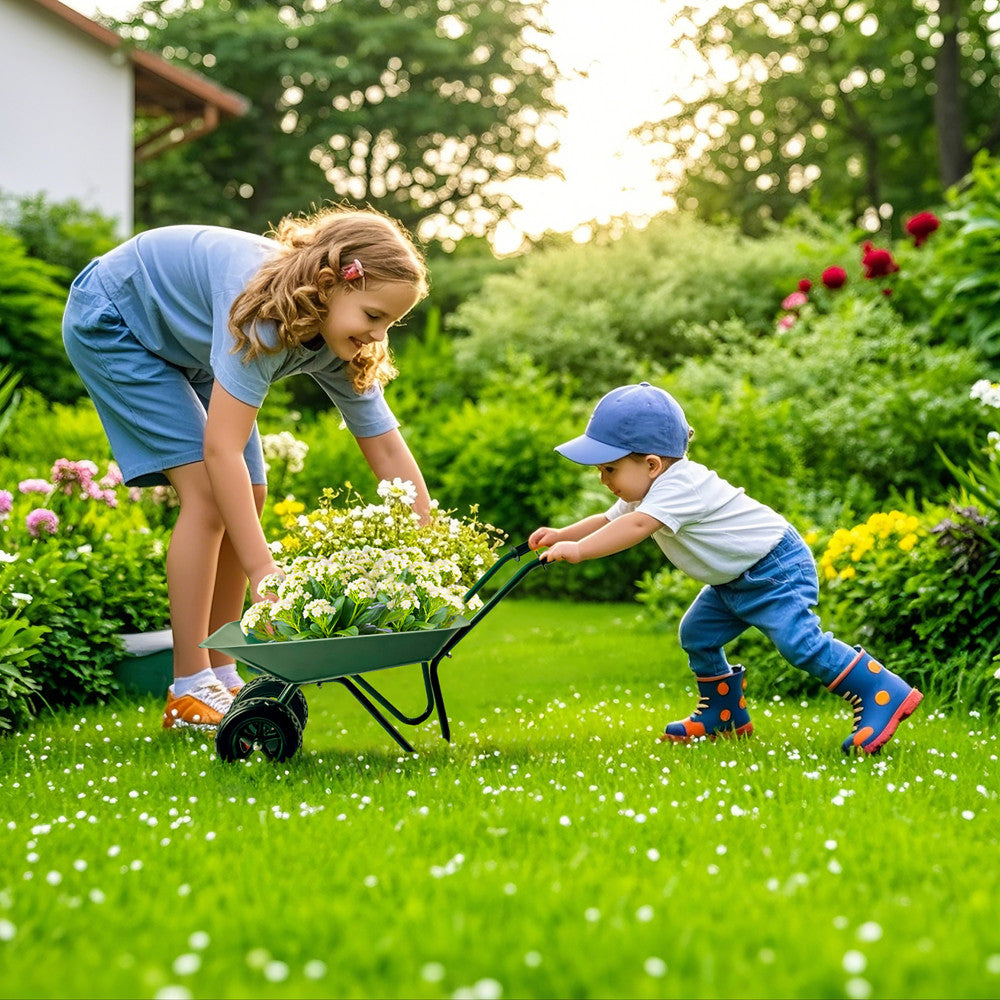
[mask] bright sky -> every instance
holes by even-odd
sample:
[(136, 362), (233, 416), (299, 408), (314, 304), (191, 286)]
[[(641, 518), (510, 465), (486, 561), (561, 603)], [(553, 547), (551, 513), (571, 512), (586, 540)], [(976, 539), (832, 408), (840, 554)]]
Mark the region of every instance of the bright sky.
[[(658, 115), (673, 93), (674, 63), (666, 42), (669, 15), (677, 0), (548, 0), (548, 20), (553, 30), (547, 46), (565, 78), (556, 89), (556, 101), (567, 108), (567, 117), (554, 123), (562, 148), (552, 159), (564, 172), (565, 179), (515, 180), (508, 185), (512, 196), (524, 206), (497, 235), (496, 247), (500, 253), (517, 247), (522, 232), (534, 235), (550, 230), (575, 233), (582, 240), (588, 235), (582, 224), (595, 219), (600, 223), (625, 214), (640, 220), (672, 206), (656, 179), (655, 150), (627, 137), (630, 128)], [(90, 17), (97, 10), (120, 17), (137, 5), (130, 0), (62, 0)]]

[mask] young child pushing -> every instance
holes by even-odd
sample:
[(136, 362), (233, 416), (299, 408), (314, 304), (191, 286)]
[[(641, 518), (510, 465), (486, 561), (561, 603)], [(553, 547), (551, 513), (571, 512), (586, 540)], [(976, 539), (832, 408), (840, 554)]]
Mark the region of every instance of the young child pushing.
[(377, 479), (407, 479), (417, 486), (416, 512), (427, 516), (430, 501), (424, 481), (381, 390), (396, 373), (386, 346), (388, 332), (428, 291), (424, 260), (405, 231), (389, 219), (371, 210), (327, 209), (308, 217), (284, 219), (269, 238), (210, 226), (169, 226), (141, 233), (88, 265), (72, 284), (63, 321), (65, 348), (93, 400), (127, 485), (171, 484), (179, 497), (180, 511), (168, 550), (166, 569), (174, 645), (174, 681), (168, 692), (163, 727), (215, 728), (243, 683), (231, 658), (198, 646), (212, 631), (242, 614), (248, 579), (255, 602), (262, 578), (278, 571), (258, 519), (266, 497), (265, 465), (255, 418), (271, 383), (296, 373), (311, 374), (337, 406)]
[(850, 647), (822, 629), (813, 608), (818, 601), (818, 578), (812, 553), (795, 529), (779, 514), (685, 456), (692, 433), (680, 406), (667, 392), (643, 383), (616, 388), (599, 401), (583, 435), (556, 447), (557, 452), (577, 463), (596, 466), (602, 482), (618, 499), (611, 508), (563, 528), (539, 527), (529, 537), (531, 548), (548, 547), (541, 559), (574, 563), (617, 553), (651, 536), (675, 566), (706, 584), (683, 617), (678, 634), (699, 688), (699, 703), (688, 718), (669, 723), (660, 741), (688, 742), (694, 738), (749, 735), (753, 728), (743, 692), (747, 685), (743, 666), (730, 666), (722, 648), (752, 625), (761, 630), (789, 662), (813, 676), (853, 705), (855, 726), (843, 744), (844, 752), (877, 753), (921, 701), (923, 695), (858, 647)]

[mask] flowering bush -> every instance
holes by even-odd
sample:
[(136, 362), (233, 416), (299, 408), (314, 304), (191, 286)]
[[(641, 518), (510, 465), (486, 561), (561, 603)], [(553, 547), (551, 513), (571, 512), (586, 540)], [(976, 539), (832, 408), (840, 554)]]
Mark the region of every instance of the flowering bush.
[(240, 624), (245, 634), (263, 642), (408, 631), (446, 626), (465, 610), (479, 608), (478, 598), (466, 605), (463, 598), (470, 585), (491, 565), (504, 536), (496, 528), (477, 522), (474, 510), (468, 519), (458, 519), (433, 508), (430, 523), (423, 526), (413, 508), (417, 492), (411, 483), (396, 480), (378, 485), (381, 504), (365, 503), (349, 492), (345, 505), (334, 506), (339, 494), (327, 488), (316, 511), (305, 513), (302, 505), (291, 498), (274, 505), (287, 533), (271, 547), (283, 562), (284, 577), (267, 578), (260, 587), (273, 591), (277, 600), (257, 602), (246, 611)]
[[(139, 504), (130, 501), (116, 466), (111, 465), (102, 477), (93, 461), (55, 461), (48, 477), (28, 476), (0, 490), (0, 632), (8, 636), (7, 649), (0, 648), (0, 672), (5, 693), (0, 696), (0, 716), (15, 725), (33, 713), (35, 703), (55, 707), (102, 699), (118, 690), (112, 670), (121, 658), (120, 632), (162, 628), (169, 619), (164, 567), (165, 531), (149, 528)], [(16, 629), (4, 624), (17, 621)]]
[[(791, 329), (807, 308), (823, 311), (828, 307), (830, 300), (822, 297), (838, 292), (848, 284), (849, 278), (847, 271), (839, 265), (830, 265), (821, 272), (818, 296), (809, 298), (814, 286), (809, 278), (800, 279), (796, 290), (786, 295), (781, 304), (783, 312), (778, 316), (777, 326), (779, 330)], [(872, 241), (867, 240), (862, 243), (860, 260), (863, 279), (869, 282), (879, 281), (881, 297), (890, 297), (894, 289), (885, 281), (900, 271), (900, 266), (890, 249), (876, 246)], [(907, 221), (906, 228), (916, 248), (921, 247), (939, 226), (939, 221), (933, 213), (924, 211)]]

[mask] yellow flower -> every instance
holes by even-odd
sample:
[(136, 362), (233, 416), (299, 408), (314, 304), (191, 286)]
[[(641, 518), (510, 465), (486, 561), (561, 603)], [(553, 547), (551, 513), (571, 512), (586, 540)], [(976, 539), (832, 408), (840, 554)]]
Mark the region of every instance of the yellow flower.
[(291, 497), (289, 497), (274, 504), (274, 513), (280, 517), (284, 517), (297, 515), (301, 513), (305, 510), (305, 505)]
[(916, 545), (919, 540), (917, 534), (910, 532), (900, 539), (898, 546), (903, 552), (908, 552)]
[(840, 572), (839, 577), (841, 579), (848, 579), (855, 576), (856, 572), (853, 566), (847, 566)]

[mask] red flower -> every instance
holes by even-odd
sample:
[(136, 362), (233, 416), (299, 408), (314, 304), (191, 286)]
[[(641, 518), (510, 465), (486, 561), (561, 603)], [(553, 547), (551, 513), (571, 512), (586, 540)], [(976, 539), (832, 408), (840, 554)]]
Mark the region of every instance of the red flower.
[(848, 278), (847, 273), (844, 269), (838, 266), (830, 266), (823, 271), (821, 277), (821, 281), (826, 288), (833, 290), (843, 287), (846, 283)]
[(812, 284), (811, 280), (807, 278), (804, 278), (799, 280), (798, 286), (798, 290), (804, 293), (808, 293), (812, 289)]
[(893, 259), (890, 251), (875, 247), (872, 243), (866, 241), (863, 246), (862, 265), (864, 269), (864, 278), (869, 279), (877, 277), (884, 277), (899, 270), (898, 264)]
[(924, 211), (915, 215), (905, 225), (906, 232), (912, 237), (916, 247), (922, 246), (931, 234), (939, 228), (939, 220), (934, 214), (928, 211)]

